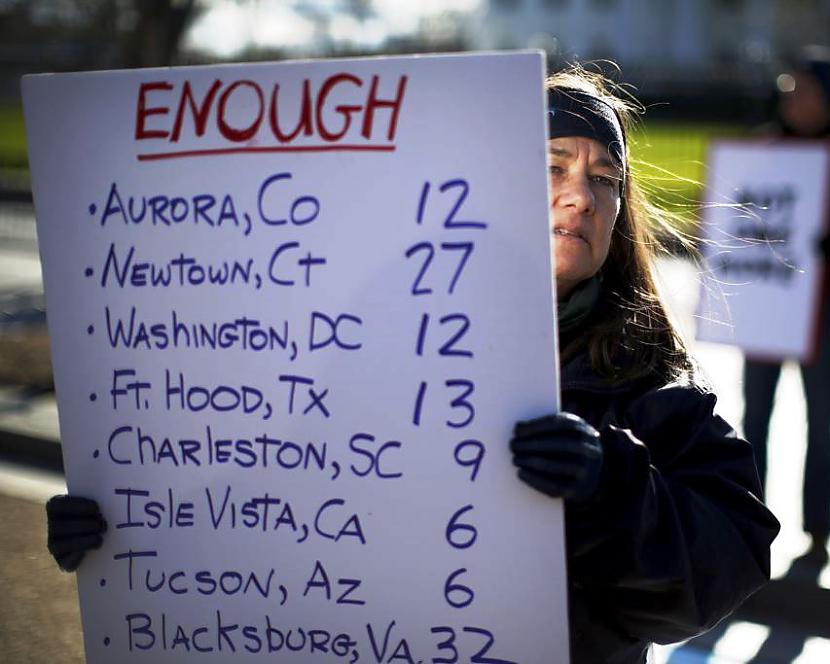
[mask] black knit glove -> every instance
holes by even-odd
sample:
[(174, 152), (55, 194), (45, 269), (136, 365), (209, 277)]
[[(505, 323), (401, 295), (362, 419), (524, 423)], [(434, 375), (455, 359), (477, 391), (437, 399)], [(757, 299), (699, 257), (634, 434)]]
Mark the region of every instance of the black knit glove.
[(101, 546), (107, 526), (96, 501), (78, 496), (60, 495), (51, 498), (46, 505), (48, 533), (47, 545), (49, 551), (56, 561), (61, 570), (69, 572), (77, 569), (87, 551)]
[(571, 413), (560, 413), (516, 424), (510, 446), (514, 455), (513, 462), (519, 468), (518, 477), (532, 487), (553, 497), (562, 498), (575, 503), (585, 503), (595, 496), (598, 491), (602, 467), (603, 451), (599, 433), (583, 419)]

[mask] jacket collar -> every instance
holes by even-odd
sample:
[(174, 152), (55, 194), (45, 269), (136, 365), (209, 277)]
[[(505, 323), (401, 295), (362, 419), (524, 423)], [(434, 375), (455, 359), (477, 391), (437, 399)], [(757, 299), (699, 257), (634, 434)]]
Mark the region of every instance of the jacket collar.
[(576, 390), (608, 394), (626, 391), (630, 386), (631, 381), (625, 381), (618, 383), (614, 383), (596, 373), (591, 366), (590, 358), (588, 352), (580, 352), (561, 367), (560, 376), (561, 390)]
[(596, 373), (591, 366), (590, 357), (587, 352), (579, 352), (560, 368), (560, 391), (573, 390), (602, 394), (616, 394), (626, 392), (636, 385), (650, 385), (655, 386), (674, 384), (693, 385), (702, 390), (711, 390), (711, 386), (695, 361), (690, 358), (690, 369), (673, 378), (662, 378), (653, 374), (634, 379), (624, 379), (619, 382), (614, 382)]

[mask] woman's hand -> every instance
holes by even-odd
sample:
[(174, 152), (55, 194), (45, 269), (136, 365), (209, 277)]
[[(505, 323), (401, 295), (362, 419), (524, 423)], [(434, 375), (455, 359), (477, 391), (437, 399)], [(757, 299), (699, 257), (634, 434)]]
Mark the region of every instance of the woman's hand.
[(553, 497), (562, 498), (577, 503), (585, 503), (592, 499), (598, 491), (602, 467), (603, 451), (599, 433), (583, 419), (573, 414), (563, 412), (516, 424), (510, 446), (514, 455), (513, 462), (519, 469), (519, 478), (532, 487)]
[(68, 572), (76, 570), (88, 550), (100, 548), (103, 540), (102, 536), (107, 527), (96, 501), (78, 496), (59, 495), (51, 498), (46, 505), (48, 533), (47, 543), (49, 551), (61, 569)]

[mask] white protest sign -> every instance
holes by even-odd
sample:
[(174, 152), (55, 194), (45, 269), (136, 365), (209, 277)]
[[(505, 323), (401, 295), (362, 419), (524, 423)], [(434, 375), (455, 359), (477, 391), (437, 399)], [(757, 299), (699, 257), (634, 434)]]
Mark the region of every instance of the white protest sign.
[(514, 53), (221, 66), (27, 77), (23, 92), (64, 452), (70, 492), (98, 499), (109, 525), (103, 548), (87, 556), (79, 571), (79, 589), (88, 662), (158, 662), (245, 661), (313, 662), (566, 662), (568, 657), (561, 505), (517, 481), (507, 445), (514, 421), (554, 411), (557, 395), (541, 54)]
[(830, 174), (830, 146), (819, 141), (716, 141), (710, 149), (705, 200), (716, 204), (704, 207), (702, 230), (702, 246), (706, 277), (702, 282), (698, 313), (697, 339), (735, 345), (750, 355), (773, 359), (796, 358), (808, 361), (814, 351), (822, 295), (823, 265), (818, 244), (827, 232), (828, 210), (828, 178)]

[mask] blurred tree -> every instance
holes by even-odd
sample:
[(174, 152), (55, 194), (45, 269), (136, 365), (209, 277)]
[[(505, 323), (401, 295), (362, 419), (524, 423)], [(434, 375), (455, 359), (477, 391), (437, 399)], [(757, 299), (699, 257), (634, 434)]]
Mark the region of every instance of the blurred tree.
[(134, 0), (131, 2), (133, 15), (132, 29), (127, 31), (124, 43), (126, 67), (136, 67), (164, 66), (174, 63), (185, 30), (202, 7), (196, 7), (196, 0)]
[(4, 63), (14, 62), (28, 71), (160, 66), (174, 64), (185, 29), (203, 8), (203, 0), (0, 0), (0, 41)]

